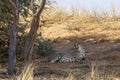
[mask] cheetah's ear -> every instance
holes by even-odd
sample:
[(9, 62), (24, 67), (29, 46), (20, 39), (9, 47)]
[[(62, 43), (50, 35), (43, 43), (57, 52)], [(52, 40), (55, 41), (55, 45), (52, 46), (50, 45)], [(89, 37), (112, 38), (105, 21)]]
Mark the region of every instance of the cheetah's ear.
[(77, 50), (78, 48), (78, 43), (74, 43), (74, 46)]

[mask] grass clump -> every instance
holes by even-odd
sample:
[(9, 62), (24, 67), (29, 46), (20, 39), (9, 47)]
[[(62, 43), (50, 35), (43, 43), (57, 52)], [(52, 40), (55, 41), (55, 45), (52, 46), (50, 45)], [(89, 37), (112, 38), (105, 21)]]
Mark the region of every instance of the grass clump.
[(34, 80), (34, 76), (33, 71), (34, 69), (33, 64), (28, 64), (30, 65), (25, 66), (22, 72), (16, 79), (17, 80)]

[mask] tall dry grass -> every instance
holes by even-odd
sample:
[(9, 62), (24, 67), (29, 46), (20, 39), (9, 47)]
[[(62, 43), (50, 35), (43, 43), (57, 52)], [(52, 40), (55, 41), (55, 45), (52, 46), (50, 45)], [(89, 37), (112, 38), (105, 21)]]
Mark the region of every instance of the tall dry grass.
[(105, 36), (101, 38), (103, 38), (107, 40), (112, 40), (112, 41), (120, 38), (120, 21), (119, 23), (120, 19), (120, 16), (118, 12), (119, 11), (117, 11), (113, 8), (112, 7), (110, 11), (103, 11), (97, 12), (97, 10), (94, 10), (90, 12), (91, 11), (84, 10), (80, 10), (73, 7), (71, 8), (71, 12), (65, 11), (67, 10), (62, 10), (58, 8), (52, 8), (45, 11), (44, 11), (43, 15), (43, 19), (47, 21), (44, 21), (47, 23), (44, 23), (48, 25), (52, 24), (57, 23), (57, 22), (62, 24), (65, 23), (67, 24), (68, 29), (72, 31), (76, 31), (79, 32), (78, 36), (92, 36), (98, 38), (102, 36)]
[(34, 69), (33, 64), (28, 64), (30, 65), (25, 66), (23, 70), (22, 69), (22, 73), (15, 79), (18, 80), (34, 80), (33, 75), (34, 77), (33, 72)]
[(74, 19), (75, 20), (79, 19), (83, 21), (90, 20), (88, 22), (93, 20), (100, 19), (107, 21), (114, 21), (119, 20), (120, 16), (119, 12), (114, 8), (111, 7), (111, 10), (107, 11), (108, 10), (104, 11), (106, 10), (100, 11), (99, 12), (96, 10), (91, 11), (87, 10), (82, 10), (79, 8), (71, 7), (71, 10), (67, 11), (66, 9), (61, 9), (57, 7), (54, 7), (50, 8), (46, 10), (45, 9), (42, 15), (43, 18), (48, 20), (57, 21), (72, 20)]

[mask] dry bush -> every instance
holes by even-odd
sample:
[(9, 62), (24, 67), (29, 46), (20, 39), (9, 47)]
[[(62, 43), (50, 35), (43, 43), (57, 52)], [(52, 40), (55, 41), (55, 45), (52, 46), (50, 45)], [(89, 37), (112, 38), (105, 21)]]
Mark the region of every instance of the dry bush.
[(50, 8), (46, 10), (44, 10), (44, 12), (42, 14), (42, 19), (47, 21), (54, 22), (52, 23), (57, 22), (60, 21), (58, 22), (62, 21), (66, 21), (68, 19), (69, 15), (66, 11), (58, 9), (59, 8)]

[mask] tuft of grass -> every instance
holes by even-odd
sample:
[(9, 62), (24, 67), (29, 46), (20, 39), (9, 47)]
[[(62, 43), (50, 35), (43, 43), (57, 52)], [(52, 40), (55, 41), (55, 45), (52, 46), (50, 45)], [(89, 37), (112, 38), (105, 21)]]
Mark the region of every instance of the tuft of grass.
[(33, 64), (28, 64), (30, 65), (25, 66), (22, 72), (16, 79), (17, 80), (34, 80), (33, 75), (33, 71), (34, 69)]
[(91, 72), (90, 73), (86, 75), (86, 80), (119, 80), (120, 78), (116, 78), (116, 73), (107, 73), (109, 72), (105, 71), (105, 67), (101, 67), (103, 68), (103, 70), (99, 70), (99, 66), (98, 63), (95, 62), (91, 64)]

